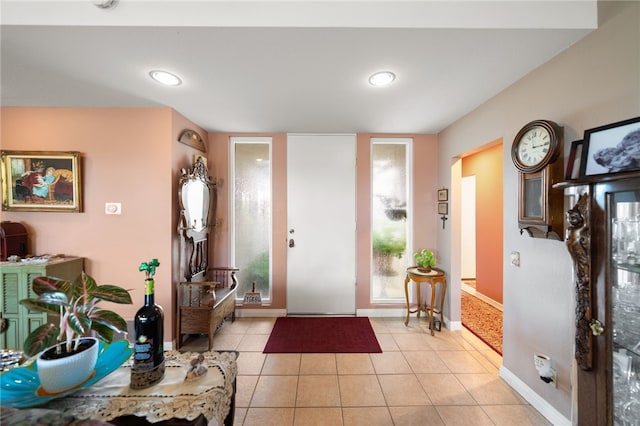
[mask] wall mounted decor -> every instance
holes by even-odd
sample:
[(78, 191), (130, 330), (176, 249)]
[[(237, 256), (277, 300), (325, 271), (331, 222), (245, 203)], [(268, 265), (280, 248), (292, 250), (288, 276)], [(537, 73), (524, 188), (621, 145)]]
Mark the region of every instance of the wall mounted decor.
[(579, 140), (577, 141), (573, 141), (571, 147), (566, 169), (565, 178), (567, 180), (575, 179), (579, 177), (580, 167), (581, 160), (582, 156), (583, 140)]
[(448, 203), (444, 202), (439, 202), (438, 205), (438, 214), (443, 215), (447, 215), (448, 213)]
[(182, 143), (193, 147), (203, 152), (206, 152), (206, 147), (204, 141), (200, 135), (194, 130), (186, 129), (179, 135), (178, 141)]
[(78, 152), (32, 151), (1, 151), (2, 185), (2, 210), (15, 211), (82, 212), (81, 171), (80, 156)]
[(608, 174), (640, 170), (640, 116), (630, 119), (586, 130), (584, 134), (584, 143), (580, 173), (580, 177), (596, 175)]
[(438, 201), (440, 202), (444, 201), (448, 201), (448, 189), (444, 189), (444, 188), (438, 190)]
[(518, 213), (518, 224), (521, 234), (525, 233), (531, 237), (561, 240), (564, 218), (564, 203), (562, 190), (552, 188), (553, 184), (560, 182), (564, 176), (564, 163), (562, 159), (564, 132), (562, 127), (550, 120), (534, 120), (524, 125), (515, 137), (512, 145), (511, 154), (514, 165), (518, 170), (519, 182), (518, 196), (519, 200)]

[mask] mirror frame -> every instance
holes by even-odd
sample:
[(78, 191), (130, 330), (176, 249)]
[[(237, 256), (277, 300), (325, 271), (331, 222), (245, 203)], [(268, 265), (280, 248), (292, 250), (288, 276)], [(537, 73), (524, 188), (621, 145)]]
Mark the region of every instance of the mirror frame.
[[(184, 269), (184, 280), (189, 281), (198, 281), (203, 280), (206, 274), (208, 265), (208, 245), (209, 229), (213, 226), (209, 218), (215, 217), (216, 199), (216, 182), (210, 177), (203, 157), (198, 156), (191, 169), (181, 169), (178, 195), (180, 206), (180, 215), (178, 231), (184, 238), (185, 244), (181, 248), (183, 259), (188, 259)], [(189, 200), (194, 198), (202, 200), (196, 207), (198, 211), (194, 211)]]

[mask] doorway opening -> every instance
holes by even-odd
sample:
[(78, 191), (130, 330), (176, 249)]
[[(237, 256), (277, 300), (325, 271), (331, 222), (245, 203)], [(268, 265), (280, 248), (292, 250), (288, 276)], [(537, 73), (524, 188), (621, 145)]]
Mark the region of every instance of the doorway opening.
[(460, 188), (461, 205), (460, 226), (460, 272), (461, 320), (464, 327), (485, 342), (497, 352), (502, 355), (502, 297), (503, 209), (502, 196), (503, 178), (502, 174), (503, 164), (503, 147), (501, 141), (462, 158)]

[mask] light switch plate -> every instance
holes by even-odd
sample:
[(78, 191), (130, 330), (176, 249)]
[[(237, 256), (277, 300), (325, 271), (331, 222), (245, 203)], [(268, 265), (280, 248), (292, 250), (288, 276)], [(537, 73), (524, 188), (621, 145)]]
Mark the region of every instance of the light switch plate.
[(105, 214), (110, 215), (120, 215), (122, 211), (121, 204), (122, 203), (112, 202), (106, 202), (105, 205)]
[(520, 253), (517, 251), (512, 251), (510, 256), (511, 264), (512, 265), (516, 267), (519, 267), (520, 265)]

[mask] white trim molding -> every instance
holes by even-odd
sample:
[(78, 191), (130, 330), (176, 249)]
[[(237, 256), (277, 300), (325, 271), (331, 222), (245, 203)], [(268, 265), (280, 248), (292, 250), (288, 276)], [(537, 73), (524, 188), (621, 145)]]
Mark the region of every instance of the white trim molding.
[(559, 426), (571, 426), (572, 422), (565, 417), (544, 399), (534, 391), (503, 365), (499, 370), (499, 374), (502, 379), (515, 390), (550, 422), (554, 425)]

